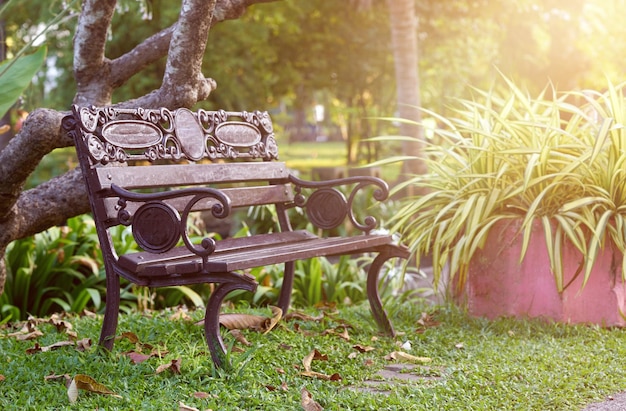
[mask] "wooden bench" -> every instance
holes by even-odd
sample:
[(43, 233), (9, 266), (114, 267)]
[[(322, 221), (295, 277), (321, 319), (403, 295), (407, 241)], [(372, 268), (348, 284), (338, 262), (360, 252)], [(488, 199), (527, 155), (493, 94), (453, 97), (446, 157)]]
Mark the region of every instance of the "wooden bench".
[[(388, 186), (376, 177), (351, 177), (321, 182), (304, 181), (293, 175), (283, 162), (278, 162), (278, 150), (270, 117), (266, 112), (191, 111), (187, 109), (129, 109), (85, 107), (74, 106), (71, 114), (64, 118), (63, 127), (74, 139), (81, 168), (85, 179), (106, 269), (106, 307), (99, 343), (111, 351), (116, 331), (120, 301), (120, 276), (137, 285), (153, 287), (207, 283), (217, 284), (207, 303), (204, 326), (208, 347), (216, 366), (225, 366), (225, 349), (220, 332), (220, 306), (228, 293), (237, 289), (254, 291), (258, 283), (245, 270), (265, 265), (284, 264), (284, 276), (278, 304), (285, 314), (289, 308), (294, 276), (294, 261), (316, 257), (372, 253), (375, 257), (368, 270), (367, 293), (373, 315), (380, 329), (391, 336), (395, 332), (382, 306), (377, 287), (379, 272), (388, 259), (409, 257), (407, 248), (394, 242), (391, 235), (372, 233), (378, 223), (373, 216), (358, 217), (364, 210), (355, 210), (357, 195), (380, 201), (387, 199)], [(205, 210), (217, 219), (227, 218), (238, 208), (261, 205), (274, 205), (281, 232), (258, 233), (244, 238), (228, 238), (218, 241), (209, 236), (194, 244), (188, 233), (188, 221), (191, 214)], [(118, 255), (108, 229), (120, 225), (130, 226), (137, 245), (145, 251)], [(316, 231), (293, 230), (288, 210), (300, 206)], [(358, 235), (339, 237), (318, 237), (317, 232), (337, 228), (348, 220)]]

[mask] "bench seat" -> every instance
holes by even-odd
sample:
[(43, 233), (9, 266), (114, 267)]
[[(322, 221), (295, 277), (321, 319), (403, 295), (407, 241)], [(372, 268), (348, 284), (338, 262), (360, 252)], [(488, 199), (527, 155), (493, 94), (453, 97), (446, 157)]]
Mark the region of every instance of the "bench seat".
[[(255, 235), (250, 237), (230, 238), (218, 242), (214, 253), (209, 257), (207, 270), (216, 273), (250, 269), (250, 268), (318, 257), (370, 252), (375, 251), (378, 246), (389, 244), (392, 240), (390, 235), (371, 235), (365, 236), (320, 238), (307, 231), (300, 230), (290, 232)], [(177, 247), (165, 253), (155, 254), (144, 252), (126, 254), (119, 259), (119, 266), (144, 278), (192, 274), (202, 271), (202, 260), (185, 247)]]

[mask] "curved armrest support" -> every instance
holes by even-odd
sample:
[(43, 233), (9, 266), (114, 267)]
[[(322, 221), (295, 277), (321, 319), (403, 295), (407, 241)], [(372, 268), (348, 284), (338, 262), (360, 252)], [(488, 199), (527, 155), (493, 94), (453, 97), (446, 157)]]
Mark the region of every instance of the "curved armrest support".
[[(208, 260), (208, 256), (215, 251), (215, 239), (208, 237), (204, 238), (199, 245), (193, 244), (188, 234), (186, 224), (194, 205), (201, 200), (208, 198), (216, 200), (210, 209), (215, 218), (223, 218), (229, 215), (231, 210), (231, 200), (222, 191), (210, 188), (190, 188), (158, 193), (136, 193), (113, 184), (110, 189), (118, 198), (118, 218), (121, 224), (128, 226), (133, 225), (133, 235), (139, 246), (145, 250), (156, 253), (162, 253), (168, 251), (176, 245), (181, 237), (186, 247), (193, 253), (201, 257), (204, 265)], [(181, 216), (175, 208), (165, 202), (167, 200), (182, 197), (192, 197), (187, 203)], [(133, 215), (126, 209), (127, 202), (137, 202), (142, 204)]]
[[(296, 206), (304, 208), (310, 221), (318, 228), (331, 229), (341, 225), (347, 216), (356, 228), (366, 233), (372, 231), (377, 225), (377, 219), (370, 215), (364, 217), (362, 221), (358, 221), (355, 215), (355, 200), (359, 192), (368, 187), (375, 186), (372, 197), (379, 202), (387, 199), (389, 194), (389, 188), (386, 182), (378, 178), (366, 176), (356, 177), (350, 177), (317, 182), (303, 180), (291, 175), (288, 180), (295, 186), (296, 195), (294, 201)], [(344, 187), (351, 188), (347, 199), (337, 187)], [(308, 197), (303, 194), (302, 189), (308, 189), (313, 191)]]

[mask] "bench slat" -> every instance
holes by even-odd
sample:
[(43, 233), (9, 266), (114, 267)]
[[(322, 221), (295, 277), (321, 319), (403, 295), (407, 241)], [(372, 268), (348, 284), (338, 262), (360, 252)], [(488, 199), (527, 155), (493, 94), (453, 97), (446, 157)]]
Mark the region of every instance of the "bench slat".
[[(278, 203), (284, 203), (292, 201), (294, 197), (293, 191), (291, 185), (279, 184), (280, 185), (245, 187), (227, 188), (223, 189), (224, 193), (231, 199), (231, 206), (235, 208)], [(102, 200), (106, 210), (107, 220), (111, 222), (115, 222), (117, 218), (118, 208), (117, 204), (118, 200), (115, 196)], [(185, 208), (191, 197), (180, 197), (182, 198), (169, 199), (164, 202), (170, 205), (180, 212)], [(192, 208), (192, 211), (199, 211), (210, 210), (215, 200), (207, 198), (197, 202)], [(126, 209), (133, 215), (142, 203), (128, 202)]]
[[(265, 265), (269, 265), (315, 257), (366, 252), (380, 246), (392, 243), (392, 237), (388, 235), (364, 235), (344, 238), (340, 237), (319, 238), (306, 231), (290, 232), (258, 235), (250, 237), (229, 239), (218, 242), (216, 250), (209, 260), (209, 270), (213, 272), (224, 272), (242, 270)], [(163, 254), (152, 254), (145, 252), (129, 254), (121, 257), (119, 261), (120, 266), (141, 276), (162, 276), (197, 272), (201, 264), (200, 258), (191, 254), (186, 248), (180, 247)]]
[(112, 183), (129, 190), (159, 187), (170, 187), (258, 181), (278, 181), (286, 179), (289, 173), (285, 164), (281, 162), (243, 162), (239, 163), (183, 164), (153, 165), (142, 166), (138, 165), (123, 167), (100, 167), (95, 169), (99, 186), (96, 190), (109, 189)]

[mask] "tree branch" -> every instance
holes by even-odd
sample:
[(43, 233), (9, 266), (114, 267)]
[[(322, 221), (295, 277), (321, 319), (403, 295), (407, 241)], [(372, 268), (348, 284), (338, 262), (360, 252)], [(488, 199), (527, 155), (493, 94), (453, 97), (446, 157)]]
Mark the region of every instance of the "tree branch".
[(116, 0), (86, 0), (83, 4), (83, 8), (78, 20), (74, 41), (74, 74), (77, 86), (76, 103), (83, 105), (91, 103), (96, 104), (104, 104), (109, 103), (113, 87), (109, 84), (109, 62), (105, 57), (105, 48), (108, 30), (115, 10)]
[[(22, 193), (17, 202), (10, 212), (11, 218), (2, 225), (3, 230), (0, 236), (0, 244), (5, 244), (6, 239), (10, 241), (33, 235), (55, 225), (63, 225), (70, 218), (90, 211), (85, 184), (80, 169), (76, 168)], [(6, 238), (8, 233), (10, 237)]]
[(31, 113), (24, 123), (24, 127), (19, 134), (14, 137), (4, 149), (0, 151), (0, 199), (0, 221), (4, 220), (17, 199), (27, 178), (34, 170), (42, 158), (51, 151), (56, 148), (71, 145), (72, 141), (61, 129), (61, 121), (63, 114), (54, 110), (44, 109), (38, 109)]
[[(111, 62), (110, 81), (115, 88), (120, 86), (133, 76), (138, 73), (145, 67), (155, 62), (166, 55), (171, 46), (170, 44), (172, 36), (176, 29), (176, 25), (172, 25), (147, 39), (129, 52)], [(259, 3), (275, 2), (281, 0), (217, 0), (210, 23), (210, 27), (220, 22), (231, 19), (237, 19), (241, 17), (249, 6)], [(119, 106), (129, 107), (133, 106), (150, 107), (164, 106), (174, 108), (177, 104), (168, 91), (155, 90), (150, 94), (137, 99), (119, 104)], [(197, 95), (190, 106), (207, 98), (216, 85), (214, 81), (199, 74), (196, 78)], [(195, 78), (190, 76), (186, 81)], [(192, 40), (197, 44), (198, 40)], [(203, 18), (208, 19), (208, 15)], [(201, 51), (204, 52), (204, 46)]]

